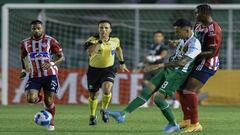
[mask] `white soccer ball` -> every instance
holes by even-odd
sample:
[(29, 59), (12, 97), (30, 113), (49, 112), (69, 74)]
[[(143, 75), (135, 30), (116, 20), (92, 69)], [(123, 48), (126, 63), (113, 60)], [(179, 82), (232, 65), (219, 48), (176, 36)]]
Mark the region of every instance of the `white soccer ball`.
[(49, 111), (43, 110), (41, 111), (36, 113), (34, 117), (34, 122), (38, 125), (45, 126), (49, 125), (52, 119), (52, 117), (51, 113), (47, 112)]

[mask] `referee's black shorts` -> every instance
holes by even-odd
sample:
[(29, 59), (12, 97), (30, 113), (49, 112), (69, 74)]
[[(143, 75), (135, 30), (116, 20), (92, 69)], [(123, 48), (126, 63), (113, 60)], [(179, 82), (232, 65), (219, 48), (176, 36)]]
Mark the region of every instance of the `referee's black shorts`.
[(108, 81), (109, 81), (113, 83), (114, 81), (115, 76), (117, 71), (116, 67), (114, 66), (103, 68), (97, 68), (89, 66), (87, 74), (87, 76), (88, 90), (91, 92), (97, 92), (101, 86), (103, 82)]

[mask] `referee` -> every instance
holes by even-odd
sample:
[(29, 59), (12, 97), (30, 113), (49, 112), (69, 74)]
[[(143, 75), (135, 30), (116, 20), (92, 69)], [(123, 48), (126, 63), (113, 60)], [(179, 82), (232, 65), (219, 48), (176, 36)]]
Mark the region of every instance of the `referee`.
[(112, 96), (111, 91), (116, 73), (116, 68), (114, 67), (114, 63), (115, 55), (116, 55), (119, 61), (120, 65), (120, 67), (119, 67), (121, 71), (128, 71), (124, 61), (122, 49), (120, 45), (120, 41), (119, 38), (115, 37), (110, 37), (110, 34), (112, 30), (112, 26), (110, 21), (106, 20), (102, 20), (98, 22), (98, 35), (89, 37), (89, 38), (84, 45), (89, 57), (89, 66), (87, 74), (87, 80), (89, 93), (89, 97), (88, 99), (90, 114), (89, 125), (96, 125), (97, 123), (96, 111), (98, 103), (98, 92), (100, 88), (101, 88), (103, 92), (102, 97), (102, 106), (100, 112), (103, 122), (106, 123), (108, 122), (109, 118), (106, 112), (106, 110), (108, 107)]

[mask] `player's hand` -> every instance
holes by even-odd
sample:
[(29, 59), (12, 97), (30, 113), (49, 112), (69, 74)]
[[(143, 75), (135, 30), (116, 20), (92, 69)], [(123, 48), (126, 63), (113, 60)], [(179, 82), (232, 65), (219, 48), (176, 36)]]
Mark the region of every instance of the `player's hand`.
[(49, 62), (51, 63), (44, 63), (41, 68), (44, 70), (48, 70), (50, 67), (55, 65), (54, 62)]
[(122, 72), (126, 72), (124, 71), (128, 72), (129, 72), (129, 71), (125, 64), (120, 64), (120, 66), (119, 67)]
[(171, 48), (176, 48), (179, 42), (179, 40), (168, 40), (168, 46)]
[(151, 65), (144, 68), (144, 72), (150, 72), (164, 67), (164, 65), (162, 64), (154, 64), (156, 65)]
[(140, 73), (141, 69), (134, 69), (133, 68), (132, 73), (136, 73), (134, 74), (139, 73)]
[(24, 79), (25, 78), (27, 74), (25, 70), (22, 70), (19, 76), (20, 79)]

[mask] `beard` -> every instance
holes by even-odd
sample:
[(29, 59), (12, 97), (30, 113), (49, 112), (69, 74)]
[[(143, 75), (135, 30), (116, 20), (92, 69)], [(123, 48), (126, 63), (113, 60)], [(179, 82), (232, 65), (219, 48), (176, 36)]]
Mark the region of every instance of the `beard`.
[(33, 34), (34, 38), (38, 39), (44, 34), (41, 32), (34, 32)]

